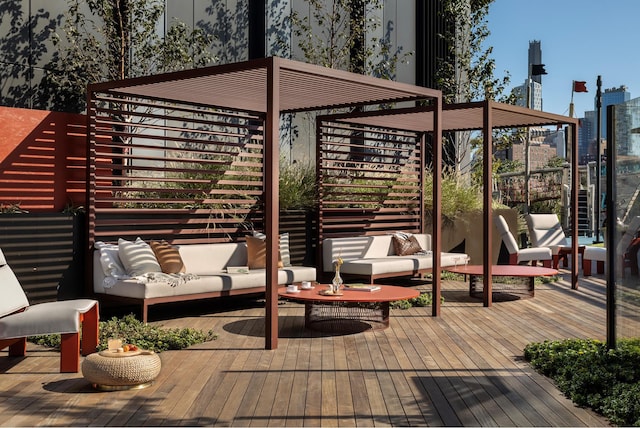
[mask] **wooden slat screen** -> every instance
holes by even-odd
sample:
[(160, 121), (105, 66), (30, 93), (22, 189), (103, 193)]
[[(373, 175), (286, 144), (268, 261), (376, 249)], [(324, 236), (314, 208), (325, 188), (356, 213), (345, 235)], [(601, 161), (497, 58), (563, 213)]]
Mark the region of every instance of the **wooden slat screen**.
[(317, 152), (319, 192), (318, 221), (319, 240), (331, 237), (369, 235), (379, 235), (399, 230), (415, 233), (422, 233), (424, 208), (422, 191), (424, 178), (424, 149), (420, 134), (410, 132), (337, 123), (323, 120), (318, 125), (317, 137), (318, 141)]
[[(88, 158), (89, 172), (90, 218), (90, 245), (97, 241), (115, 242), (119, 238), (165, 239), (175, 244), (221, 242), (242, 240), (251, 229), (263, 229), (262, 203), (264, 190), (263, 177), (263, 118), (256, 115), (143, 99), (119, 99), (107, 93), (97, 93), (92, 100), (91, 128), (93, 133)], [(106, 142), (94, 135), (107, 136)]]

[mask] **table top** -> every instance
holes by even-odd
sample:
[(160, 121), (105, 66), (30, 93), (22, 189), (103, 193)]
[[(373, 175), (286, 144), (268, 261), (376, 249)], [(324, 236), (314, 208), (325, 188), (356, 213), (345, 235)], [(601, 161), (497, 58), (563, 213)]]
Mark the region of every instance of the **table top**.
[(293, 300), (326, 302), (326, 301), (363, 302), (388, 302), (415, 298), (421, 295), (419, 291), (411, 288), (398, 286), (380, 285), (380, 290), (372, 291), (367, 291), (343, 289), (343, 295), (339, 296), (333, 295), (323, 295), (319, 293), (330, 286), (326, 284), (315, 284), (314, 288), (310, 290), (301, 290), (297, 293), (288, 293), (285, 286), (279, 289), (279, 295)]
[[(538, 276), (553, 276), (558, 274), (558, 270), (555, 269), (537, 266), (519, 265), (492, 265), (491, 270), (493, 276), (533, 277)], [(460, 265), (458, 266), (453, 266), (443, 267), (444, 270), (456, 273), (470, 275), (483, 275), (484, 273), (483, 265)]]

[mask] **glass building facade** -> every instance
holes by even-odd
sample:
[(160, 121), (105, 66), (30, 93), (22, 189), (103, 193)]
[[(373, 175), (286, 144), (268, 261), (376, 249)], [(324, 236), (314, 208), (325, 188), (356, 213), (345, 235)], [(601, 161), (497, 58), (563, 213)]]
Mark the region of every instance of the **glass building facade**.
[(613, 315), (616, 338), (640, 336), (637, 321), (640, 310), (640, 277), (638, 273), (638, 264), (640, 253), (640, 239), (636, 239), (640, 232), (640, 163), (640, 97), (632, 100), (614, 105), (607, 110), (607, 120), (613, 127), (607, 135), (609, 156), (607, 164), (609, 171), (606, 179), (612, 181), (612, 206), (607, 208), (607, 215), (615, 216), (617, 225), (613, 241), (609, 244), (610, 257), (613, 257), (613, 269), (608, 271), (608, 287), (616, 292), (609, 295), (615, 299), (609, 305), (610, 315)]

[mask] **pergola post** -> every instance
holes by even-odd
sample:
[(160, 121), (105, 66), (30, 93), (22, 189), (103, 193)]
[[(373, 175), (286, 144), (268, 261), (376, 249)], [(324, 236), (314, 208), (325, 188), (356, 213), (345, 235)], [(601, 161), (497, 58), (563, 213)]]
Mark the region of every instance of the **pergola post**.
[(277, 265), (279, 250), (279, 129), (280, 101), (279, 97), (280, 91), (280, 70), (277, 59), (271, 57), (267, 69), (267, 99), (265, 141), (264, 150), (265, 159), (264, 166), (265, 187), (264, 198), (266, 245), (266, 299), (265, 330), (265, 349), (276, 349), (278, 344), (278, 269)]
[(493, 144), (492, 137), (492, 109), (489, 101), (485, 99), (483, 110), (483, 236), (485, 249), (483, 256), (483, 304), (486, 308), (492, 306), (492, 256), (493, 252), (492, 247), (492, 151)]
[(432, 252), (432, 316), (439, 316), (441, 309), (441, 250), (442, 246), (441, 241), (442, 217), (442, 98), (436, 98), (433, 118), (433, 142), (432, 146), (433, 168), (433, 209)]
[(579, 201), (578, 197), (579, 193), (578, 155), (578, 135), (576, 123), (571, 123), (569, 127), (571, 131), (571, 199), (570, 205), (571, 207), (571, 224), (570, 222), (572, 240), (571, 241), (571, 289), (578, 289), (578, 255), (579, 251), (578, 236), (578, 220), (577, 209), (579, 205)]

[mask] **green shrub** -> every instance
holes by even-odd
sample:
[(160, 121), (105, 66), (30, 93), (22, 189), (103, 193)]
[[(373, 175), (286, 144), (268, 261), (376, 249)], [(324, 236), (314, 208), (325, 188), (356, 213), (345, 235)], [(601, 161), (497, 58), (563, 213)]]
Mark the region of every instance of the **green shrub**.
[(314, 208), (317, 200), (316, 172), (314, 166), (308, 164), (294, 163), (281, 168), (279, 175), (279, 201), (281, 210), (296, 209), (309, 209)]
[[(418, 297), (411, 299), (390, 302), (390, 308), (397, 309), (408, 309), (412, 307), (422, 307), (431, 306), (433, 299), (431, 292), (422, 292)], [(441, 296), (440, 302), (443, 303), (445, 298)]]
[(589, 407), (608, 418), (615, 424), (640, 426), (640, 338), (618, 340), (616, 349), (607, 349), (605, 342), (589, 339), (571, 339), (528, 344), (524, 351), (525, 357), (536, 370), (554, 380), (559, 389), (577, 405)]
[[(134, 344), (140, 348), (158, 352), (183, 349), (192, 345), (216, 339), (216, 334), (211, 330), (207, 332), (190, 328), (177, 329), (164, 329), (160, 326), (145, 324), (136, 319), (134, 315), (128, 315), (120, 319), (114, 317), (107, 321), (100, 321), (99, 326), (99, 341), (98, 350), (107, 349), (108, 338), (121, 338), (123, 343)], [(36, 336), (29, 338), (32, 343), (59, 349), (60, 345), (60, 334)]]

